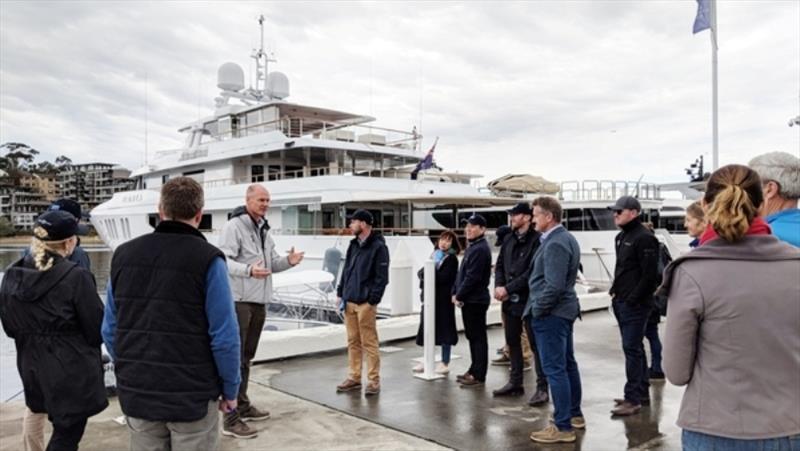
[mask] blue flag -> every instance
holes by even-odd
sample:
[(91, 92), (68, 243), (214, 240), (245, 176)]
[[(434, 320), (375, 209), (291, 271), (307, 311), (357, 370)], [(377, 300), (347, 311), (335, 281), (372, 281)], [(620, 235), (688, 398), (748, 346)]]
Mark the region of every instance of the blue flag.
[(695, 21), (693, 27), (693, 34), (695, 34), (706, 29), (711, 28), (711, 13), (710, 8), (712, 0), (697, 0), (698, 5), (698, 9)]

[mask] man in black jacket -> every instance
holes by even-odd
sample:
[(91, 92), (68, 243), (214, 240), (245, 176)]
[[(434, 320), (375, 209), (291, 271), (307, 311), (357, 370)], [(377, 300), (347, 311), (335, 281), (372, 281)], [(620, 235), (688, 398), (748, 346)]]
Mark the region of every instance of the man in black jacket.
[(377, 395), (380, 391), (380, 369), (379, 342), (376, 325), (377, 306), (381, 300), (388, 282), (389, 262), (389, 254), (383, 237), (372, 229), (374, 221), (372, 214), (365, 210), (357, 210), (350, 218), (350, 228), (355, 236), (351, 241), (347, 251), (340, 283), (337, 288), (337, 295), (345, 313), (345, 322), (347, 333), (349, 372), (347, 379), (337, 386), (337, 393), (361, 389), (361, 378), (363, 354), (367, 356), (368, 383), (364, 395)]
[(491, 275), (491, 250), (485, 237), (486, 221), (484, 217), (478, 214), (473, 214), (467, 221), (465, 228), (465, 235), (468, 241), (468, 246), (461, 264), (453, 290), (452, 303), (462, 307), (462, 316), (466, 337), (469, 341), (471, 358), (471, 366), (465, 374), (457, 376), (457, 381), (464, 387), (483, 385), (486, 377), (488, 361), (487, 312), (490, 302), (489, 286)]
[(530, 403), (540, 405), (549, 401), (547, 380), (543, 372), (538, 354), (535, 349), (535, 342), (533, 334), (524, 334), (522, 315), (527, 302), (529, 291), (528, 279), (532, 268), (533, 257), (539, 246), (539, 233), (531, 226), (532, 212), (530, 205), (526, 202), (521, 202), (508, 211), (511, 221), (512, 232), (505, 237), (495, 267), (495, 298), (502, 302), (502, 312), (504, 323), (506, 343), (508, 347), (511, 366), (509, 382), (501, 388), (493, 391), (493, 396), (511, 396), (524, 394), (523, 379), (523, 355), (521, 339), (523, 337), (530, 342), (534, 355), (537, 377), (537, 391)]
[(615, 400), (615, 407), (611, 412), (616, 416), (626, 416), (638, 413), (642, 404), (649, 405), (649, 393), (648, 370), (643, 341), (648, 318), (653, 306), (653, 294), (656, 288), (657, 268), (658, 242), (654, 235), (643, 226), (639, 218), (641, 206), (638, 200), (630, 196), (622, 196), (614, 205), (607, 207), (614, 211), (615, 224), (623, 230), (615, 238), (616, 258), (615, 279), (609, 292), (612, 296), (612, 306), (620, 328), (625, 359), (626, 382), (624, 390), (624, 398)]

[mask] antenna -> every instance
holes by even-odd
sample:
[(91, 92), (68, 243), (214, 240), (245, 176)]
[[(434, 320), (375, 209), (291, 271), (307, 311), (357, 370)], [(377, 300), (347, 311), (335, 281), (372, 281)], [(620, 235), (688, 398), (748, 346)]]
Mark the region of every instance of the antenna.
[(258, 19), (260, 30), (260, 45), (259, 49), (254, 49), (251, 57), (256, 61), (255, 91), (258, 97), (265, 97), (267, 90), (268, 62), (275, 62), (275, 59), (270, 58), (264, 50), (264, 26), (265, 18), (263, 14), (258, 17)]
[(145, 76), (145, 140), (144, 161), (145, 167), (148, 163), (148, 144), (149, 124), (148, 111), (149, 107), (148, 100), (148, 74), (146, 71)]

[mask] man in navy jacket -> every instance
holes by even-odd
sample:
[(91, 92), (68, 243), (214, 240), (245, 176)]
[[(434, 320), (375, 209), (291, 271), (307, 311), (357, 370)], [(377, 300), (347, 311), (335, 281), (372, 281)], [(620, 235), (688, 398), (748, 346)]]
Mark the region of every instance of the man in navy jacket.
[(465, 374), (457, 376), (457, 381), (464, 387), (476, 386), (485, 384), (488, 362), (487, 313), (490, 302), (489, 286), (491, 275), (491, 250), (485, 237), (486, 221), (484, 217), (478, 214), (474, 214), (466, 220), (465, 233), (468, 243), (453, 289), (453, 303), (462, 308), (462, 316), (466, 337), (470, 344), (471, 366)]

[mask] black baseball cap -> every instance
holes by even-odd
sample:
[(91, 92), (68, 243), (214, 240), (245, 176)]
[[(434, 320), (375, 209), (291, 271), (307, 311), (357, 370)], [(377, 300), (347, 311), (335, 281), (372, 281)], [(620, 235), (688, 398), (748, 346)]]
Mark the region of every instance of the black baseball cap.
[(617, 200), (615, 204), (607, 207), (610, 210), (616, 211), (620, 211), (626, 209), (641, 211), (642, 210), (640, 202), (636, 198), (632, 196), (622, 196)]
[(48, 211), (37, 217), (34, 233), (39, 240), (46, 241), (61, 241), (76, 235), (78, 230), (78, 224), (73, 215), (65, 211)]
[(80, 224), (80, 220), (84, 217), (88, 218), (88, 214), (84, 215), (79, 203), (73, 200), (65, 198), (61, 198), (52, 203), (48, 208), (48, 211), (61, 211), (69, 213), (74, 217), (78, 224), (78, 226), (76, 234), (81, 235), (86, 235), (88, 232), (88, 228), (85, 224)]
[(532, 215), (533, 213), (529, 203), (525, 202), (521, 202), (516, 204), (513, 208), (507, 211), (509, 215), (521, 214)]
[(374, 219), (372, 215), (369, 211), (362, 209), (357, 209), (352, 215), (348, 217), (348, 220), (359, 220), (364, 222), (371, 226), (373, 225)]
[(462, 224), (467, 223), (484, 227), (487, 227), (487, 223), (485, 218), (481, 215), (476, 213), (473, 213), (470, 217), (462, 221)]

